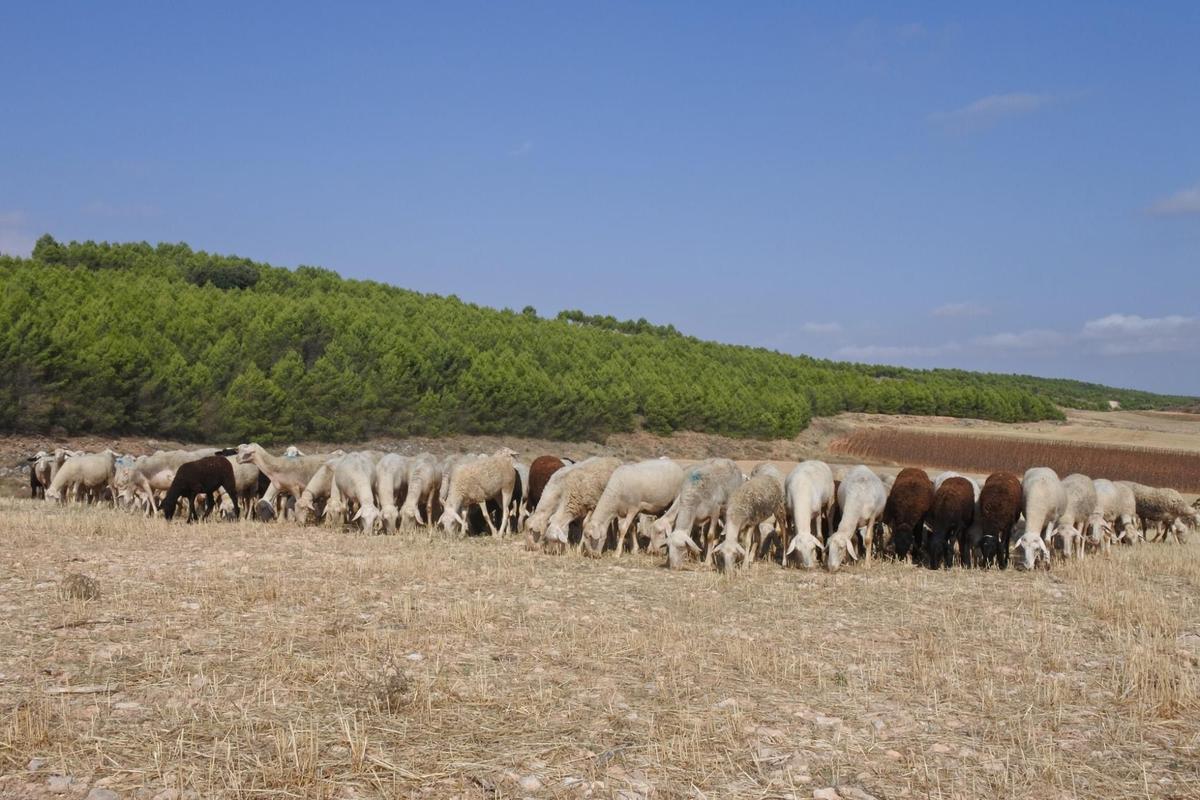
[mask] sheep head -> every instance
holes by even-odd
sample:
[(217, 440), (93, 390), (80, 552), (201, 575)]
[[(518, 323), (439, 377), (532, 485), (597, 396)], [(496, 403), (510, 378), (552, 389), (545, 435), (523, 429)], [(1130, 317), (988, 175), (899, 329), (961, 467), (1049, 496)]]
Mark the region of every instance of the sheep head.
[(543, 548), (548, 552), (553, 552), (560, 553), (565, 552), (569, 544), (569, 540), (567, 532), (565, 528), (551, 521), (548, 525), (543, 538)]
[(719, 571), (728, 572), (734, 570), (737, 566), (739, 558), (744, 559), (748, 557), (748, 551), (733, 537), (727, 537), (712, 549), (716, 556), (715, 563)]
[(1049, 569), (1050, 552), (1044, 540), (1036, 532), (1024, 531), (1012, 546), (1013, 553), (1021, 552), (1021, 566), (1028, 571), (1035, 568), (1039, 561), (1043, 561)]
[(584, 553), (589, 556), (598, 558), (602, 553), (607, 537), (607, 525), (603, 530), (594, 519), (589, 519), (584, 527), (583, 535)]
[(847, 533), (836, 533), (827, 540), (825, 552), (826, 557), (825, 562), (828, 572), (836, 572), (840, 567), (843, 561), (847, 556), (851, 561), (858, 558), (854, 541), (854, 531)]
[(392, 503), (388, 503), (383, 505), (380, 511), (384, 531), (394, 531), (397, 529), (399, 514), (399, 509)]
[(374, 532), (383, 525), (379, 509), (372, 505), (362, 505), (352, 518), (352, 522), (356, 521), (360, 522), (364, 532), (370, 533)]
[(682, 530), (671, 530), (664, 539), (667, 550), (668, 567), (673, 570), (682, 568), (688, 550), (691, 550), (694, 554), (699, 555), (701, 551), (699, 547), (688, 533)]
[(256, 452), (262, 452), (261, 446), (256, 443), (249, 443), (247, 444), (239, 444), (237, 448), (237, 454), (236, 459), (238, 463), (249, 463), (253, 461)]
[(825, 545), (808, 531), (800, 531), (794, 536), (789, 544), (785, 555), (797, 553), (804, 568), (810, 569), (816, 565), (816, 554), (818, 550), (824, 550)]

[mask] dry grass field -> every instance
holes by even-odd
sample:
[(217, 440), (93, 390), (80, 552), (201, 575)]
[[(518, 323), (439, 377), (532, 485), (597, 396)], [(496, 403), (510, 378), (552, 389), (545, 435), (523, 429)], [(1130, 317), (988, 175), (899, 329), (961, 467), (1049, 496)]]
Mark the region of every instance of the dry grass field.
[[(392, 797), (803, 798), (1199, 798), (1200, 792), (1200, 546), (1149, 545), (1034, 573), (924, 570), (891, 564), (857, 565), (834, 576), (761, 564), (729, 578), (697, 569), (672, 574), (648, 556), (595, 559), (527, 553), (514, 540), (452, 539), (415, 530), (389, 537), (256, 523), (183, 525), (96, 509), (51, 509), (26, 501), (0, 499), (0, 798), (388, 798)], [(73, 572), (97, 579), (98, 599), (66, 597), (62, 582)]]

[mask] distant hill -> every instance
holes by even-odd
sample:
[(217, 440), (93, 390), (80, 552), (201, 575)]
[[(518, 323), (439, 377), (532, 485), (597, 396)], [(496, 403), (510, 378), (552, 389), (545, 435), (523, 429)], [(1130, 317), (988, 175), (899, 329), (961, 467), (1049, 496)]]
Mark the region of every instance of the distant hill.
[(0, 428), (9, 430), (139, 434), (210, 440), (352, 440), (375, 435), (494, 433), (576, 439), (642, 427), (657, 432), (687, 430), (767, 438), (795, 436), (815, 416), (850, 411), (975, 417), (1005, 421), (1060, 418), (1059, 406), (1105, 410), (1114, 399), (1126, 410), (1193, 406), (1196, 398), (1164, 396), (1073, 381), (949, 370), (920, 370), (841, 363), (698, 340), (669, 327), (566, 311), (548, 320), (532, 309), (498, 310), (367, 281), (349, 280), (322, 268), (283, 269), (241, 258), (194, 251), (184, 244), (60, 243), (44, 235), (29, 259), (0, 257)]

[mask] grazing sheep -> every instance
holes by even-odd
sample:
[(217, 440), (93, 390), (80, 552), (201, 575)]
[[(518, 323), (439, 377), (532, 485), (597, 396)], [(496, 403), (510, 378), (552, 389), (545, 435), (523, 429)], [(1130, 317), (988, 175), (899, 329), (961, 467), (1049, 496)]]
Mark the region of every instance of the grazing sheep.
[(271, 505), (278, 495), (287, 495), (298, 499), (302, 494), (306, 486), (320, 467), (330, 459), (344, 454), (338, 450), (331, 454), (307, 456), (302, 455), (277, 457), (270, 454), (256, 442), (237, 446), (237, 460), (242, 463), (253, 463), (271, 480), (271, 486), (258, 504), (260, 517), (267, 518), (275, 515)]
[(313, 523), (323, 518), (333, 524), (338, 522), (337, 517), (344, 509), (337, 506), (330, 508), (330, 502), (334, 493), (333, 479), (335, 470), (340, 457), (335, 457), (321, 466), (306, 485), (297, 501), (296, 510), (298, 520), (303, 524)]
[(1052, 535), (1054, 526), (1066, 505), (1066, 495), (1058, 475), (1051, 469), (1042, 467), (1028, 469), (1022, 478), (1022, 493), (1025, 527), (1015, 546), (1021, 549), (1023, 556), (1022, 566), (1026, 569), (1033, 569), (1040, 559), (1044, 559), (1045, 567), (1049, 567), (1050, 553), (1045, 541)]
[(381, 524), (380, 511), (375, 502), (374, 489), (374, 482), (376, 459), (375, 454), (367, 451), (349, 453), (335, 460), (331, 493), (336, 489), (337, 495), (345, 505), (346, 510), (358, 507), (350, 522), (359, 521), (364, 532), (371, 533)]
[(1088, 538), (1086, 543), (1107, 553), (1112, 543), (1136, 534), (1136, 500), (1131, 487), (1105, 479), (1097, 479), (1093, 481), (1096, 497), (1096, 504), (1087, 522)]
[(883, 524), (891, 530), (891, 549), (897, 559), (902, 561), (907, 560), (915, 542), (919, 546), (926, 518), (932, 506), (935, 492), (934, 484), (924, 470), (915, 468), (905, 468), (897, 475), (888, 495), (882, 517)]
[[(692, 466), (685, 472), (678, 495), (666, 513), (652, 525), (651, 548), (656, 549), (666, 545), (668, 565), (671, 569), (680, 569), (689, 550), (698, 555), (703, 551), (711, 555), (719, 521), (729, 497), (745, 480), (738, 466), (729, 459), (717, 458), (707, 460)], [(692, 537), (694, 527), (707, 525), (707, 534), (700, 547)]]
[[(621, 556), (625, 539), (633, 522), (640, 513), (658, 515), (668, 508), (678, 495), (683, 478), (683, 469), (673, 461), (666, 459), (653, 459), (618, 467), (611, 474), (605, 488), (584, 528), (583, 542), (588, 553), (595, 556), (600, 555), (607, 539), (608, 530), (614, 519), (618, 519), (617, 557)], [(637, 530), (633, 529), (632, 548), (634, 553), (638, 552)]]
[(534, 510), (526, 520), (525, 539), (526, 549), (533, 550), (541, 548), (550, 517), (557, 510), (562, 495), (563, 481), (567, 473), (579, 465), (567, 464), (552, 473), (544, 486)]
[(227, 458), (233, 467), (236, 487), (240, 504), (240, 515), (249, 516), (252, 511), (254, 501), (258, 495), (262, 474), (255, 464), (238, 462), (235, 454), (222, 456)]
[[(757, 549), (755, 540), (759, 524), (773, 517), (780, 532), (786, 531), (786, 520), (787, 514), (782, 475), (777, 468), (767, 462), (756, 467), (749, 479), (735, 489), (730, 495), (725, 509), (723, 541), (715, 547), (718, 567), (726, 572), (736, 566), (739, 555), (747, 566), (754, 561)], [(747, 535), (745, 542), (740, 539), (744, 531)]]
[(1195, 519), (1192, 515), (1194, 511), (1176, 490), (1168, 488), (1157, 488), (1130, 481), (1122, 481), (1118, 483), (1127, 486), (1134, 494), (1136, 511), (1143, 531), (1148, 531), (1153, 527), (1162, 527), (1164, 534), (1169, 533), (1178, 519), (1188, 520)]
[(1061, 484), (1065, 493), (1066, 502), (1058, 518), (1054, 532), (1060, 539), (1064, 557), (1070, 558), (1078, 545), (1078, 556), (1083, 557), (1083, 547), (1084, 529), (1096, 506), (1097, 498), (1095, 487), (1091, 478), (1082, 474), (1074, 473), (1062, 479)]
[(174, 473), (182, 464), (217, 454), (217, 449), (209, 447), (189, 450), (181, 449), (167, 451), (157, 450), (153, 454), (137, 457), (130, 463), (119, 464), (112, 480), (114, 491), (127, 501), (139, 495), (146, 499), (150, 499), (168, 489)]
[(523, 530), (531, 513), (537, 508), (543, 492), (552, 475), (565, 465), (564, 459), (551, 455), (542, 455), (534, 459), (529, 467), (528, 481), (522, 505), (522, 512), (519, 518), (518, 530)]
[(45, 500), (51, 502), (62, 502), (68, 493), (72, 493), (77, 499), (85, 493), (89, 493), (97, 497), (108, 487), (115, 472), (116, 454), (110, 448), (98, 453), (77, 455), (67, 458), (57, 471), (53, 480), (44, 495)]
[(493, 536), (504, 536), (508, 530), (508, 514), (503, 512), (499, 531), (493, 523), (486, 506), (488, 500), (498, 500), (501, 509), (507, 509), (514, 491), (516, 476), (514, 465), (515, 451), (508, 448), (502, 448), (490, 456), (458, 464), (451, 473), (447, 495), (439, 525), (449, 532), (456, 523), (465, 534), (467, 529), (466, 512), (470, 505), (478, 505)]
[[(596, 457), (584, 461), (572, 468), (560, 470), (552, 479), (562, 473), (556, 505), (546, 521), (545, 543), (550, 545), (565, 548), (569, 541), (568, 530), (572, 523), (583, 519), (594, 510), (612, 474), (622, 464), (616, 457)], [(538, 511), (548, 498), (549, 492), (544, 492)]]
[(864, 559), (869, 565), (874, 525), (882, 516), (886, 503), (887, 493), (882, 482), (876, 474), (865, 466), (859, 465), (850, 469), (837, 487), (838, 510), (841, 516), (834, 531), (826, 541), (826, 569), (831, 572), (838, 571), (845, 556), (857, 560), (854, 541), (854, 534), (860, 531), (863, 541)]
[(970, 567), (972, 548), (968, 538), (975, 514), (975, 500), (973, 486), (969, 480), (959, 475), (946, 478), (935, 492), (933, 503), (929, 513), (930, 529), (924, 549), (928, 568), (937, 569), (944, 565), (947, 569), (952, 566), (955, 541), (959, 543), (960, 561), (964, 567)]
[[(402, 522), (424, 525), (427, 519), (432, 522), (435, 502), (438, 497), (442, 480), (441, 463), (430, 453), (423, 453), (409, 460), (407, 479), (407, 491), (400, 515)], [(422, 506), (425, 510), (425, 517), (421, 515)]]
[(235, 519), (240, 513), (237, 500), (238, 494), (233, 465), (226, 457), (214, 455), (180, 464), (160, 506), (166, 519), (173, 519), (180, 499), (186, 498), (188, 502), (188, 523), (198, 520), (196, 508), (198, 495), (205, 494), (205, 508), (203, 517), (207, 518), (213, 509), (218, 489), (223, 489), (232, 500)]
[(817, 549), (824, 550), (824, 525), (831, 516), (836, 499), (832, 469), (825, 463), (817, 460), (807, 460), (798, 464), (788, 475), (785, 484), (785, 502), (791, 516), (793, 536), (787, 547), (785, 558), (793, 552), (797, 553), (804, 568), (809, 569), (815, 565)]
[(977, 521), (981, 531), (980, 549), (983, 566), (990, 567), (995, 561), (1001, 570), (1007, 568), (1011, 536), (1024, 507), (1021, 481), (1015, 474), (1008, 472), (997, 472), (988, 477), (981, 491), (977, 505), (979, 517)]
[(375, 466), (374, 481), (375, 494), (379, 502), (384, 531), (395, 531), (399, 516), (399, 504), (407, 486), (409, 459), (398, 454), (389, 453), (382, 456)]

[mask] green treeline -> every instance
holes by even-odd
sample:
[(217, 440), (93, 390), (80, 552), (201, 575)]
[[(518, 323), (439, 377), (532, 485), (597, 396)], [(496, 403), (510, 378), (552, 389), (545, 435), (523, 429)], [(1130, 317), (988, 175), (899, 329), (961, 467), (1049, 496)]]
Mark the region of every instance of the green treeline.
[(341, 276), (310, 266), (291, 270), (192, 250), (184, 244), (59, 243), (45, 235), (29, 259), (0, 257), (0, 428), (7, 430), (128, 433), (212, 441), (355, 440), (380, 434), (500, 433), (573, 439), (644, 427), (657, 432), (689, 430), (758, 437), (792, 437), (814, 417), (844, 410), (961, 416), (1011, 421), (1060, 417), (1056, 404), (1099, 409), (1115, 398), (1128, 408), (1160, 407), (1189, 401), (1074, 382), (954, 371), (926, 371), (838, 363), (698, 340), (666, 327), (568, 311), (553, 319), (539, 318), (532, 307), (513, 313)]

